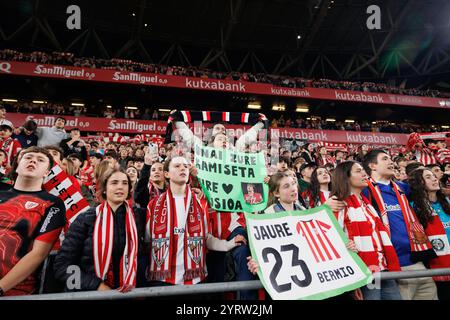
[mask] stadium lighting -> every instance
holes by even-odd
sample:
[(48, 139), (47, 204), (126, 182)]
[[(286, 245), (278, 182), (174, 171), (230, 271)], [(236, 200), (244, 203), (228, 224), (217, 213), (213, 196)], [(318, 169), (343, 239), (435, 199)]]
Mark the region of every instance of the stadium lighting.
[(146, 23), (143, 25), (146, 27), (149, 25)]
[(253, 109), (257, 110), (261, 109), (261, 105), (259, 103), (253, 102), (251, 103), (249, 103), (247, 107), (249, 109)]
[(301, 35), (297, 35), (297, 39), (301, 39)]
[(337, 119), (329, 118), (325, 120), (327, 121), (325, 122), (335, 122), (336, 120)]
[(308, 113), (309, 112), (309, 108), (307, 107), (297, 107), (296, 110), (296, 112), (304, 113)]
[(134, 13), (132, 13), (132, 16), (135, 17), (137, 15)]
[(280, 105), (273, 105), (272, 108), (273, 111), (285, 111), (285, 109), (286, 109), (284, 105), (278, 104)]
[(18, 100), (14, 99), (2, 99), (3, 102), (18, 102)]
[(172, 110), (168, 109), (157, 109), (161, 112), (169, 112)]
[(346, 118), (345, 123), (354, 123), (355, 121), (356, 120), (347, 119)]
[(84, 103), (71, 103), (72, 106), (80, 106), (84, 107), (85, 106)]
[(32, 103), (37, 104), (45, 104), (46, 102), (42, 100), (33, 100)]
[(110, 105), (105, 106), (109, 109), (113, 107)]
[(137, 110), (138, 108), (139, 107), (125, 106), (125, 109), (132, 110)]
[(448, 126), (444, 125), (446, 126), (441, 126), (441, 128), (445, 129), (449, 129), (450, 127), (450, 126)]
[(375, 121), (373, 121), (372, 124), (377, 124), (377, 122)]

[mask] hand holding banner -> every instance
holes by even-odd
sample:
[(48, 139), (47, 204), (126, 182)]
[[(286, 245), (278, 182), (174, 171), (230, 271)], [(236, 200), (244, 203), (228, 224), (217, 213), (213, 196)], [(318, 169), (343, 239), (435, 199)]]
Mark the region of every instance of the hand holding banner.
[(372, 273), (356, 253), (350, 251), (345, 247), (348, 240), (328, 206), (321, 206), (310, 210), (287, 212), (281, 212), (273, 214), (245, 214), (252, 257), (259, 265), (258, 275), (267, 291), (274, 300), (315, 299), (323, 299), (341, 294), (368, 284), (372, 282)]

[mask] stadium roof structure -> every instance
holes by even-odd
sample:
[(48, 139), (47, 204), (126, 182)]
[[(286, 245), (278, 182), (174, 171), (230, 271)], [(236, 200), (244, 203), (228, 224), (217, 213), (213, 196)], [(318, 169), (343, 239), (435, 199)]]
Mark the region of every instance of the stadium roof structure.
[[(430, 87), (444, 91), (449, 90), (450, 58), (450, 0), (257, 0), (192, 0), (188, 1), (166, 0), (162, 1), (140, 0), (107, 1), (103, 0), (17, 0), (0, 2), (0, 47), (24, 50), (61, 51), (72, 52), (78, 56), (105, 58), (120, 58), (171, 65), (198, 66), (221, 71), (239, 71), (256, 73), (285, 74), (310, 78), (326, 78), (339, 80), (382, 81), (409, 87), (426, 88)], [(70, 14), (66, 13), (67, 6), (77, 4), (81, 10), (81, 30), (68, 30), (65, 23)], [(368, 30), (366, 22), (369, 17), (367, 7), (374, 4), (381, 8), (381, 30)]]

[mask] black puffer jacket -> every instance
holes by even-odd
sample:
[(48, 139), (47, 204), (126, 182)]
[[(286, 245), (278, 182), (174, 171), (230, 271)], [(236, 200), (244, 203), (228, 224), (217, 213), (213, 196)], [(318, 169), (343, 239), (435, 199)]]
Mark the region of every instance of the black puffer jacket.
[[(96, 217), (96, 213), (95, 208), (91, 208), (79, 216), (71, 225), (60, 250), (55, 260), (54, 267), (56, 279), (64, 283), (66, 291), (86, 291), (97, 290), (102, 280), (96, 276), (95, 271), (93, 257), (93, 234)], [(125, 246), (125, 216), (126, 210), (125, 205), (121, 205), (114, 214), (114, 242), (112, 256), (114, 283), (113, 289), (120, 287), (119, 279), (120, 262)], [(141, 258), (144, 253), (144, 246), (145, 210), (134, 207), (135, 218), (138, 234), (138, 270), (142, 269), (139, 265)], [(78, 266), (80, 269), (80, 288), (68, 288), (67, 284), (72, 286), (75, 282), (73, 277), (75, 274), (73, 270), (70, 272), (69, 266)]]

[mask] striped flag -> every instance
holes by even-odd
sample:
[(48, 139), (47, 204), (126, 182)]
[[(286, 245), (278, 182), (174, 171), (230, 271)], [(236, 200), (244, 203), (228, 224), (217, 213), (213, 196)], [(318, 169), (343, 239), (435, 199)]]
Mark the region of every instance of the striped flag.
[(317, 263), (328, 261), (330, 261), (341, 258), (339, 254), (331, 242), (329, 238), (326, 233), (331, 227), (331, 226), (319, 220), (312, 219), (308, 221), (301, 221), (297, 223), (297, 232), (306, 239), (306, 241)]
[(211, 115), (209, 111), (202, 111), (203, 119), (203, 121), (211, 121)]
[(89, 208), (89, 204), (79, 191), (79, 189), (75, 186), (73, 184), (66, 172), (58, 165), (55, 165), (51, 170), (48, 176), (44, 180), (43, 186), (46, 191), (54, 195), (59, 197), (64, 202), (66, 209), (66, 230), (70, 225), (76, 218), (79, 214), (83, 212)]

